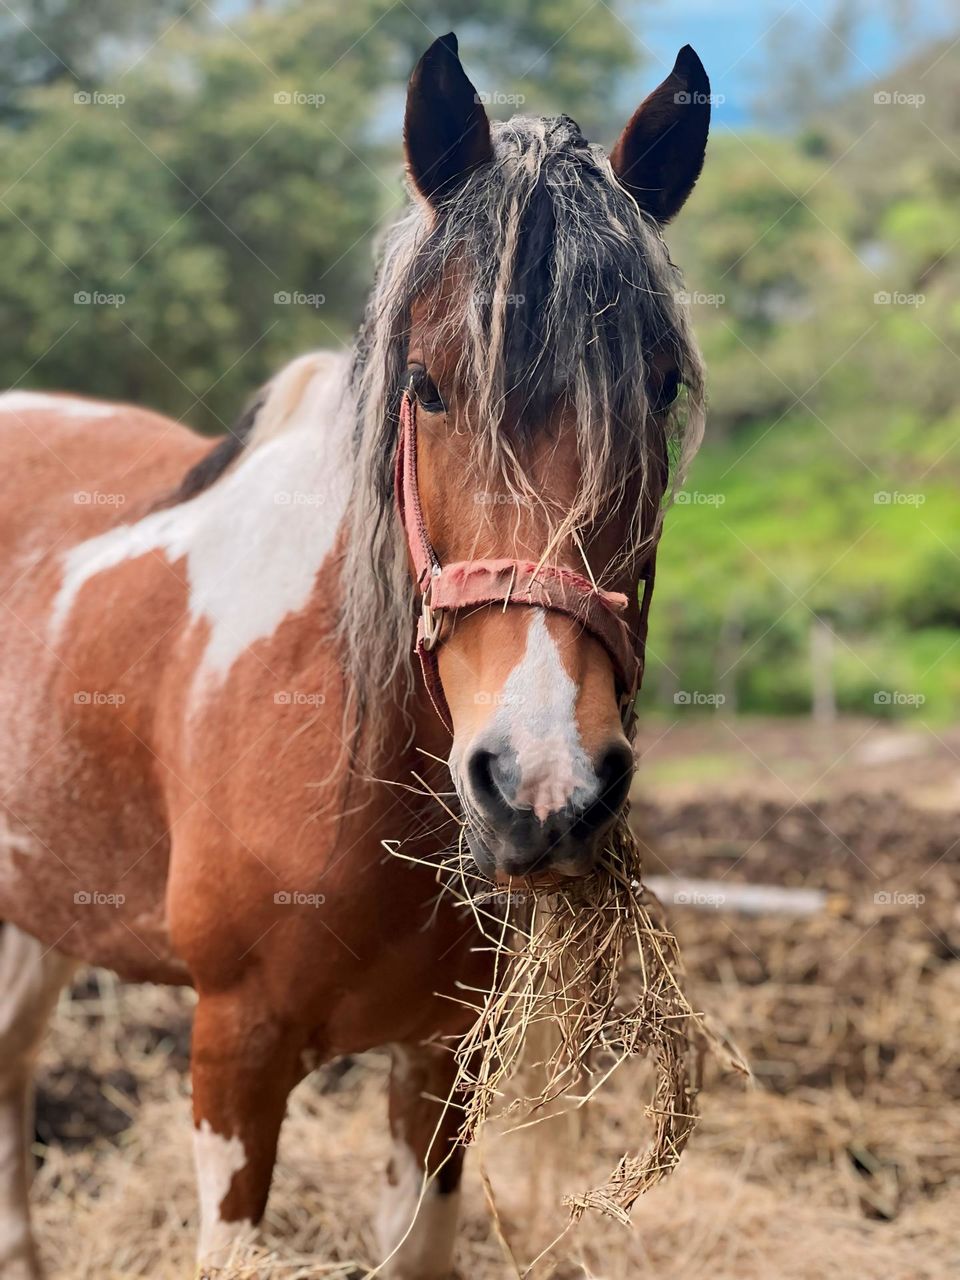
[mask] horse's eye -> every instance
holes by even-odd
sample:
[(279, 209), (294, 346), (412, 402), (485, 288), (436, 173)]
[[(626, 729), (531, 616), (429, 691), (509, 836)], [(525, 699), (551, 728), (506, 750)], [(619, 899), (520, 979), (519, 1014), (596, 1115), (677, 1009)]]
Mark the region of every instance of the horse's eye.
[(446, 406), (437, 387), (423, 366), (419, 365), (411, 365), (408, 369), (408, 383), (417, 399), (419, 406), (427, 412), (434, 413), (442, 413), (446, 412)]
[(669, 370), (660, 378), (654, 377), (654, 386), (652, 390), (651, 403), (654, 413), (662, 412), (675, 402), (680, 392), (682, 384), (679, 371), (674, 368)]

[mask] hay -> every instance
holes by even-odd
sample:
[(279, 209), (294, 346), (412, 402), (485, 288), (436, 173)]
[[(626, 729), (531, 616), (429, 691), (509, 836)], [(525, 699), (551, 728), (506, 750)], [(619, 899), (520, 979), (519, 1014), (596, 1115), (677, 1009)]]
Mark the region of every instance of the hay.
[[(441, 882), (472, 910), (494, 958), (494, 978), (488, 990), (465, 992), (464, 1002), (475, 1012), (473, 1026), (456, 1044), (458, 1075), (450, 1101), (463, 1109), (460, 1141), (471, 1145), (488, 1119), (508, 1117), (520, 1126), (556, 1116), (558, 1105), (583, 1108), (627, 1061), (645, 1058), (654, 1064), (654, 1091), (644, 1114), (654, 1128), (650, 1142), (639, 1155), (624, 1154), (603, 1184), (563, 1198), (575, 1222), (589, 1209), (628, 1225), (636, 1200), (675, 1168), (696, 1126), (703, 1054), (713, 1048), (730, 1069), (750, 1075), (741, 1056), (712, 1032), (703, 1015), (691, 1007), (681, 985), (682, 965), (676, 940), (666, 926), (660, 902), (642, 886), (639, 847), (624, 813), (616, 824), (595, 870), (588, 877), (538, 884), (524, 880), (522, 890), (499, 893), (463, 869), (462, 841), (456, 860), (440, 871)], [(530, 1046), (550, 1040), (551, 1052), (530, 1063)], [(503, 912), (489, 911), (490, 902), (506, 904)], [(394, 847), (390, 851), (418, 862)]]

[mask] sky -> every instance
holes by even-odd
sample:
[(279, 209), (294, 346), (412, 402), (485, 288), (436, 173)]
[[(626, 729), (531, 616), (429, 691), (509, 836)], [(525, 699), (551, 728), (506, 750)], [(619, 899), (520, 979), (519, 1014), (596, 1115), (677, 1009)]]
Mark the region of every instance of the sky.
[[(823, 31), (822, 25), (835, 6), (832, 0), (654, 0), (645, 0), (637, 20), (629, 23), (650, 61), (650, 68), (669, 70), (678, 49), (687, 42), (693, 45), (707, 68), (714, 92), (725, 97), (717, 106), (717, 116), (732, 125), (751, 121), (760, 73), (770, 57), (767, 41), (771, 30), (780, 22), (798, 20), (812, 31)], [(870, 81), (880, 78), (894, 65), (926, 42), (948, 35), (960, 36), (960, 7), (955, 0), (908, 0), (900, 6), (907, 17), (899, 30), (885, 5), (865, 3), (861, 6), (867, 14), (850, 48), (853, 81)]]

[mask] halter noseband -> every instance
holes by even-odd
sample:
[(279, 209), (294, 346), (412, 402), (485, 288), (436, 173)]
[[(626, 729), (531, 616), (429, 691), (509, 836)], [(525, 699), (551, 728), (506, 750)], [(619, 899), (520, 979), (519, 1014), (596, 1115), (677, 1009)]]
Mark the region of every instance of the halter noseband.
[(640, 610), (640, 630), (636, 638), (622, 617), (629, 602), (624, 594), (602, 590), (585, 577), (571, 570), (522, 560), (490, 559), (453, 562), (443, 566), (428, 536), (418, 489), (416, 401), (409, 387), (403, 393), (400, 409), (400, 432), (395, 464), (395, 499), (414, 567), (421, 606), (415, 645), (430, 698), (443, 724), (452, 732), (452, 721), (440, 678), (437, 654), (445, 615), (467, 608), (493, 604), (540, 607), (571, 617), (603, 645), (613, 664), (621, 700), (621, 716), (628, 735), (633, 727), (635, 698), (642, 678), (647, 619), (653, 586), (653, 556), (649, 563)]

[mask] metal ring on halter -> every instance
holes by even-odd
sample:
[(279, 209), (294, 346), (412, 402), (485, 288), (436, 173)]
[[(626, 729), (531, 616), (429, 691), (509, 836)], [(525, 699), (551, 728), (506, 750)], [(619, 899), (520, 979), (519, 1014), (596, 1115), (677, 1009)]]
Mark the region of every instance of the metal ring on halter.
[(439, 639), (442, 627), (442, 611), (432, 609), (429, 602), (432, 592), (432, 581), (428, 581), (421, 600), (421, 608), (422, 630), (421, 647), (427, 651), (433, 650)]

